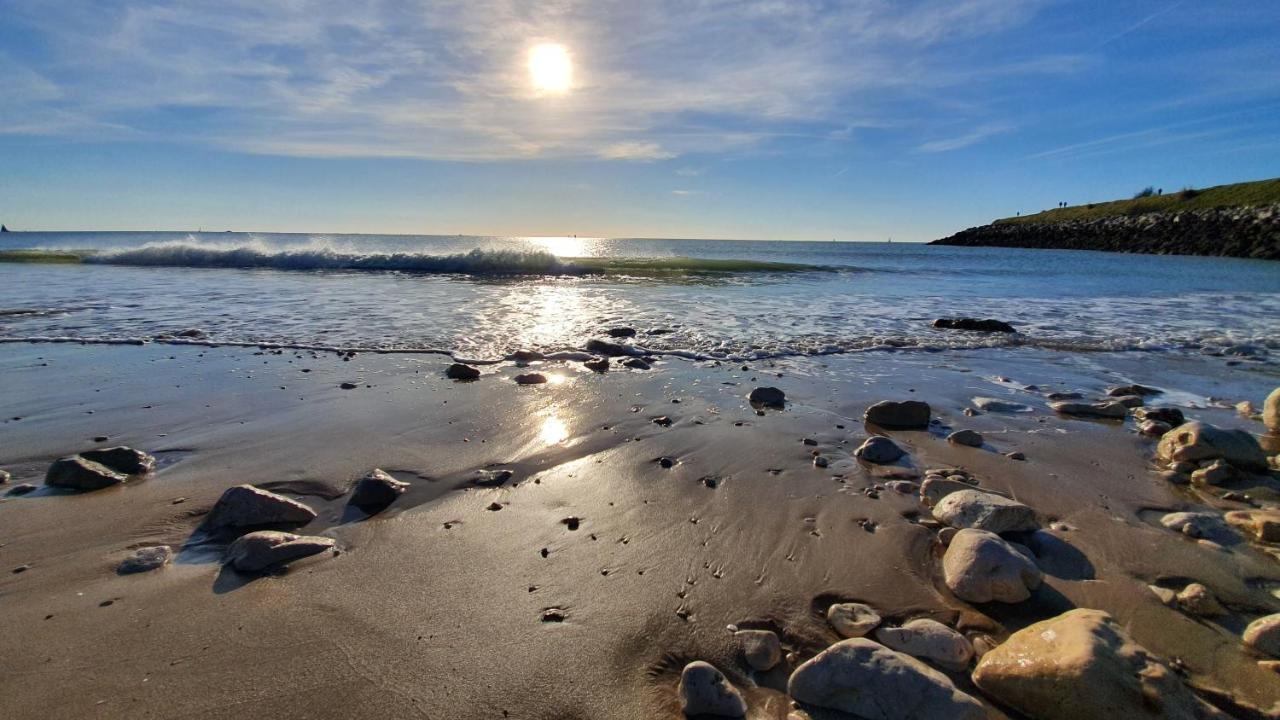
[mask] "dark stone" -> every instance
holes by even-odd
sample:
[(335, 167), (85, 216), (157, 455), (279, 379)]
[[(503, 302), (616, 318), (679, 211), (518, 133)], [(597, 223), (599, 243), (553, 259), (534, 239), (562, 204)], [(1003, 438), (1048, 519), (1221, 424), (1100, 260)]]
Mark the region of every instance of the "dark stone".
[(380, 469), (375, 469), (368, 474), (358, 480), (350, 499), (349, 504), (371, 514), (383, 510), (393, 502), (409, 488), (409, 483), (397, 480)]
[(583, 365), (594, 372), (601, 373), (608, 372), (610, 365), (610, 361), (608, 357), (586, 361)]
[(226, 490), (206, 517), (203, 524), (206, 528), (217, 529), (230, 527), (237, 528), (277, 525), (300, 525), (309, 522), (317, 515), (310, 507), (281, 495), (246, 484), (233, 487)]
[(469, 381), (478, 379), (481, 374), (479, 369), (462, 363), (454, 363), (449, 366), (446, 371), (446, 377), (455, 380)]
[(92, 450), (81, 453), (81, 457), (104, 466), (116, 472), (127, 475), (140, 475), (148, 473), (155, 469), (156, 461), (154, 457), (144, 452), (123, 446)]
[(660, 416), (652, 420), (653, 423), (663, 427), (670, 427), (674, 422), (667, 416)]
[(333, 549), (335, 542), (332, 538), (313, 536), (301, 536), (289, 533), (273, 531), (258, 531), (249, 533), (235, 540), (227, 549), (224, 560), (238, 571), (245, 573), (259, 573), (274, 567), (281, 566), (293, 561)]
[(586, 351), (592, 353), (607, 356), (619, 356), (629, 354), (625, 346), (620, 344), (596, 339), (590, 339), (586, 345)]
[(751, 405), (781, 408), (785, 406), (785, 393), (780, 389), (773, 387), (757, 387), (752, 390), (747, 397)]
[(160, 545), (140, 548), (131, 553), (117, 568), (117, 573), (121, 575), (135, 574), (155, 570), (167, 565), (172, 559), (174, 555), (171, 547), (166, 545)]
[(549, 381), (546, 376), (539, 373), (528, 373), (515, 376), (514, 381), (518, 384), (524, 385), (543, 384)]
[(1166, 423), (1174, 427), (1184, 424), (1185, 420), (1184, 414), (1179, 408), (1167, 407), (1142, 407), (1134, 409), (1134, 418), (1140, 421), (1152, 420)]
[(519, 350), (512, 353), (508, 358), (517, 362), (528, 362), (545, 359), (545, 355), (539, 352), (523, 350)]
[(1137, 396), (1141, 397), (1162, 394), (1160, 389), (1155, 388), (1138, 384), (1127, 385), (1108, 388), (1106, 394), (1112, 397)]
[(359, 386), (355, 383), (347, 381), (341, 383), (339, 387), (344, 390), (355, 389)]
[(634, 337), (636, 334), (636, 329), (629, 327), (615, 327), (607, 330), (609, 336), (617, 338)]
[(623, 362), (624, 366), (632, 369), (643, 370), (647, 370), (651, 369), (651, 364), (640, 358), (630, 358)]
[(905, 401), (901, 402), (887, 401), (881, 401), (868, 408), (865, 414), (866, 422), (887, 429), (926, 429), (929, 425), (931, 414), (931, 408), (927, 403), (920, 401)]
[(28, 483), (24, 483), (13, 486), (6, 494), (12, 496), (19, 496), (27, 494), (38, 489), (36, 485)]
[(46, 474), (45, 485), (78, 490), (96, 490), (125, 482), (128, 478), (125, 474), (117, 472), (98, 463), (87, 460), (79, 455), (62, 458), (52, 463)]
[(1014, 326), (1002, 321), (993, 319), (958, 318), (941, 318), (934, 321), (933, 328), (970, 331), (1016, 333)]

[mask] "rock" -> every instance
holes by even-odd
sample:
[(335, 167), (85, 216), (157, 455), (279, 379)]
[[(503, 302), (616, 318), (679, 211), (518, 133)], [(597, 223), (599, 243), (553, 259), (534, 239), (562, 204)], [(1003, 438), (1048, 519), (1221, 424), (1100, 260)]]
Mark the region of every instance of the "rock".
[(624, 327), (615, 327), (607, 329), (607, 334), (611, 337), (620, 338), (633, 337), (637, 334), (634, 328), (622, 326)]
[(970, 528), (990, 531), (998, 534), (1003, 533), (1036, 530), (1039, 526), (1032, 508), (1016, 501), (997, 495), (970, 488), (947, 494), (933, 506), (933, 515), (940, 521), (958, 529)]
[(776, 666), (781, 659), (781, 645), (778, 637), (774, 632), (766, 630), (754, 630), (748, 629), (735, 632), (735, 638), (739, 641), (743, 655), (749, 665), (754, 669), (760, 671), (766, 671)]
[(151, 571), (161, 568), (170, 562), (174, 555), (172, 548), (166, 545), (160, 545), (139, 548), (124, 559), (117, 568), (117, 573), (121, 575), (133, 574)]
[(1189, 537), (1199, 539), (1209, 539), (1221, 543), (1235, 536), (1222, 518), (1216, 514), (1204, 512), (1176, 512), (1164, 515), (1160, 521), (1163, 527), (1179, 532)]
[(948, 546), (958, 531), (955, 528), (949, 527), (943, 527), (938, 531), (937, 538), (938, 542), (944, 546)]
[(1111, 418), (1125, 418), (1128, 409), (1123, 403), (1113, 400), (1092, 403), (1072, 402), (1056, 402), (1050, 403), (1050, 407), (1055, 411), (1061, 414), (1088, 417)]
[(971, 447), (981, 447), (984, 443), (984, 439), (982, 435), (972, 430), (965, 429), (951, 433), (946, 439), (951, 443)]
[(1032, 412), (1035, 410), (1031, 406), (1020, 403), (995, 398), (983, 397), (976, 397), (971, 400), (975, 407), (985, 412), (998, 412), (1019, 413)]
[(508, 358), (518, 363), (528, 363), (545, 359), (545, 355), (541, 352), (525, 350), (516, 350)]
[(1161, 437), (1173, 427), (1168, 423), (1155, 420), (1146, 420), (1140, 424), (1138, 430), (1140, 434), (1149, 437)]
[(1071, 391), (1069, 392), (1052, 392), (1046, 395), (1046, 399), (1050, 401), (1079, 400), (1083, 398), (1083, 393)]
[(639, 370), (647, 370), (651, 369), (651, 364), (642, 359), (633, 357), (626, 360), (622, 363), (627, 368)]
[(96, 490), (125, 482), (129, 478), (124, 474), (116, 472), (98, 463), (87, 460), (81, 456), (77, 455), (62, 458), (51, 464), (46, 473), (45, 485), (78, 490)]
[(881, 401), (869, 407), (866, 411), (864, 416), (866, 422), (887, 429), (927, 429), (931, 415), (931, 408), (927, 403), (920, 401), (906, 401), (902, 402), (886, 401)]
[(1264, 424), (1271, 433), (1280, 433), (1280, 386), (1269, 394), (1265, 400), (1262, 413), (1262, 419)]
[(380, 469), (375, 469), (358, 480), (352, 493), (349, 504), (371, 514), (383, 510), (393, 502), (409, 488), (410, 484), (396, 479)]
[(6, 494), (7, 495), (16, 496), (25, 495), (38, 489), (36, 485), (28, 483), (24, 483), (13, 486)]
[(1230, 482), (1239, 478), (1239, 473), (1231, 466), (1220, 459), (1207, 464), (1191, 473), (1191, 482), (1197, 486), (1212, 485), (1219, 485)]
[(1226, 512), (1223, 519), (1231, 526), (1239, 529), (1254, 539), (1263, 542), (1275, 543), (1280, 542), (1280, 510), (1274, 509), (1262, 509), (1258, 510), (1243, 510)]
[(941, 318), (934, 321), (933, 328), (970, 331), (1016, 333), (1014, 326), (1002, 321), (991, 319), (957, 318)]
[(1111, 397), (1138, 396), (1149, 396), (1162, 394), (1162, 390), (1152, 387), (1136, 384), (1129, 384), (1131, 385), (1115, 386), (1107, 389), (1106, 394)]
[(4, 470), (0, 470), (0, 485), (6, 484), (10, 481), (11, 477), (10, 473)]
[(592, 339), (587, 342), (585, 350), (591, 353), (606, 356), (618, 356), (630, 354), (627, 347), (620, 344), (596, 339)]
[(805, 705), (844, 712), (865, 720), (977, 720), (987, 717), (983, 707), (977, 700), (957, 689), (946, 676), (909, 656), (889, 649), (865, 638), (851, 638), (834, 644), (796, 669), (788, 680), (788, 693), (797, 701)]
[(832, 628), (843, 638), (851, 638), (862, 637), (877, 627), (881, 621), (881, 617), (874, 608), (866, 604), (849, 602), (833, 604), (828, 608), (827, 619)]
[(958, 531), (949, 544), (943, 558), (944, 581), (957, 597), (968, 602), (981, 603), (991, 602), (1016, 603), (1029, 599), (1031, 591), (1040, 585), (1043, 575), (1032, 559), (995, 534), (984, 530), (964, 529)]
[(1004, 454), (1006, 458), (1017, 461), (1025, 461), (1026, 459), (1025, 454), (1019, 451), (1012, 451)]
[(820, 455), (816, 455), (813, 459), (813, 465), (817, 468), (825, 468), (829, 466), (829, 460), (824, 456)]
[(144, 452), (124, 446), (116, 447), (99, 449), (87, 451), (79, 455), (85, 459), (99, 464), (115, 472), (127, 475), (142, 475), (154, 471), (156, 464), (156, 458)]
[(1089, 718), (1193, 720), (1202, 716), (1199, 702), (1170, 669), (1155, 660), (1145, 649), (1137, 645), (1105, 612), (1089, 609), (1076, 609), (1022, 629), (982, 657), (973, 674), (973, 681), (984, 693), (1036, 720), (1075, 720)]
[(748, 394), (748, 401), (754, 406), (760, 406), (780, 408), (785, 407), (785, 393), (780, 389), (773, 387), (756, 387)]
[(1159, 599), (1161, 603), (1167, 606), (1175, 606), (1177, 599), (1177, 593), (1170, 589), (1161, 587), (1156, 585), (1148, 585), (1148, 589)]
[(920, 490), (921, 502), (928, 507), (933, 507), (947, 495), (964, 490), (973, 490), (974, 486), (967, 482), (937, 477), (928, 477), (923, 483)]
[(446, 370), (446, 377), (450, 379), (468, 381), (479, 379), (481, 373), (479, 369), (462, 363), (452, 363)]
[(860, 447), (855, 450), (855, 457), (874, 464), (885, 464), (892, 463), (903, 457), (906, 453), (889, 438), (881, 436), (871, 436)]
[(917, 493), (920, 489), (920, 485), (914, 481), (904, 480), (894, 480), (885, 483), (885, 487), (899, 493), (908, 495)]
[(1280, 613), (1259, 618), (1251, 622), (1246, 628), (1242, 635), (1244, 645), (1258, 652), (1268, 656), (1280, 658)]
[(549, 381), (545, 375), (538, 373), (527, 373), (514, 376), (514, 380), (517, 384), (524, 385), (543, 384)]
[(1137, 395), (1127, 395), (1113, 398), (1113, 402), (1117, 402), (1129, 409), (1133, 409), (1138, 407), (1142, 407), (1145, 403), (1142, 397)]
[(1133, 409), (1133, 415), (1136, 420), (1141, 421), (1154, 421), (1166, 423), (1173, 427), (1184, 424), (1185, 420), (1184, 416), (1181, 410), (1177, 408), (1167, 407), (1141, 407)]
[(931, 660), (943, 668), (956, 671), (965, 669), (973, 655), (973, 647), (965, 636), (946, 625), (930, 619), (921, 618), (909, 621), (900, 627), (893, 628), (883, 627), (875, 631), (875, 638), (886, 647), (925, 660)]
[(207, 337), (207, 333), (203, 330), (199, 328), (188, 328), (176, 333), (177, 337), (197, 339), (202, 339)]
[(1240, 430), (1227, 430), (1199, 422), (1190, 422), (1176, 427), (1162, 437), (1157, 447), (1157, 456), (1169, 462), (1212, 460), (1221, 458), (1231, 465), (1241, 469), (1262, 472), (1267, 472), (1266, 457), (1254, 437), (1247, 432)]
[(316, 518), (316, 513), (308, 506), (284, 496), (246, 484), (227, 489), (222, 495), (204, 520), (203, 525), (209, 529), (232, 528), (245, 528), (272, 525), (302, 525)]
[(349, 381), (345, 381), (340, 383), (339, 388), (346, 390), (355, 389), (358, 387), (357, 383)]
[(608, 372), (610, 365), (610, 361), (608, 357), (586, 361), (583, 365), (594, 372), (601, 373)]
[(336, 543), (332, 538), (313, 536), (301, 536), (291, 533), (272, 531), (255, 531), (247, 534), (237, 539), (228, 547), (223, 561), (243, 573), (256, 573), (332, 549)]
[(1235, 404), (1234, 406), (1238, 413), (1246, 417), (1250, 417), (1256, 413), (1256, 409), (1251, 401), (1246, 400)]
[(746, 704), (739, 692), (718, 669), (708, 663), (701, 661), (694, 661), (684, 667), (678, 687), (678, 691), (684, 713), (689, 716), (704, 715), (735, 718), (744, 717), (746, 713)]
[(1191, 583), (1178, 593), (1175, 599), (1178, 606), (1190, 614), (1202, 617), (1218, 617), (1226, 614), (1226, 611), (1207, 587), (1199, 583)]

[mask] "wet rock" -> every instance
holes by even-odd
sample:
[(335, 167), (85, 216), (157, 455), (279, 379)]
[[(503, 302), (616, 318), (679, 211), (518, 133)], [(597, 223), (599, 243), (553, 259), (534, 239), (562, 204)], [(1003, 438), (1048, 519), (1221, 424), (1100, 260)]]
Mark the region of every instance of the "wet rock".
[(971, 447), (981, 447), (984, 443), (984, 439), (982, 435), (972, 430), (964, 429), (952, 433), (946, 438), (949, 442), (954, 444)]
[(1277, 388), (1269, 394), (1264, 402), (1262, 414), (1262, 419), (1265, 426), (1273, 433), (1280, 433), (1280, 388)]
[(1141, 396), (1135, 395), (1127, 395), (1113, 398), (1113, 402), (1117, 402), (1129, 409), (1141, 407), (1146, 403)]
[(1050, 407), (1060, 414), (1076, 416), (1107, 418), (1125, 418), (1128, 409), (1123, 403), (1113, 400), (1092, 403), (1072, 402), (1056, 402), (1050, 403)]
[(539, 373), (527, 373), (514, 376), (514, 380), (517, 384), (524, 385), (544, 384), (548, 382), (548, 378), (544, 375)]
[(907, 454), (889, 438), (882, 436), (871, 436), (860, 447), (855, 450), (855, 457), (874, 464), (886, 464), (895, 462)]
[(1215, 460), (1192, 472), (1190, 478), (1192, 483), (1198, 486), (1213, 485), (1220, 485), (1237, 479), (1241, 476), (1238, 471), (1220, 459)]
[(904, 480), (894, 480), (885, 483), (885, 487), (899, 493), (908, 495), (917, 493), (920, 489), (920, 485), (914, 481)]
[(1159, 522), (1163, 527), (1179, 532), (1189, 537), (1197, 539), (1209, 539), (1221, 543), (1235, 536), (1221, 517), (1214, 513), (1202, 512), (1177, 512), (1164, 515)]
[(89, 461), (95, 462), (115, 472), (127, 475), (142, 475), (154, 471), (156, 464), (156, 459), (145, 452), (124, 446), (90, 450), (79, 455)]
[(1046, 395), (1046, 399), (1050, 401), (1079, 400), (1083, 398), (1083, 393), (1071, 391), (1069, 392), (1052, 392)]
[(1138, 429), (1139, 433), (1148, 437), (1161, 437), (1173, 427), (1168, 423), (1155, 420), (1147, 420), (1140, 423)]
[(357, 383), (348, 381), (340, 382), (339, 388), (346, 390), (355, 389), (358, 387)]
[(1176, 602), (1179, 607), (1190, 614), (1202, 617), (1218, 617), (1226, 614), (1226, 611), (1207, 587), (1199, 583), (1191, 583), (1175, 596)]
[(1136, 420), (1141, 421), (1154, 421), (1166, 423), (1173, 427), (1184, 424), (1185, 420), (1184, 416), (1181, 410), (1177, 408), (1167, 407), (1141, 407), (1133, 409), (1133, 415)]
[(1004, 454), (1006, 458), (1017, 461), (1025, 461), (1026, 459), (1025, 454), (1019, 451), (1012, 451)]
[(1240, 430), (1227, 430), (1199, 422), (1189, 422), (1175, 428), (1162, 437), (1157, 447), (1157, 456), (1168, 462), (1213, 460), (1221, 458), (1231, 465), (1241, 469), (1262, 472), (1267, 471), (1266, 457), (1254, 437), (1247, 432)]
[(133, 574), (151, 571), (161, 568), (170, 562), (174, 555), (172, 548), (166, 545), (160, 545), (139, 548), (126, 557), (117, 568), (117, 573), (121, 575)]
[(585, 348), (587, 352), (605, 356), (619, 356), (629, 354), (628, 348), (623, 345), (597, 339), (593, 339), (588, 341)]
[(1246, 628), (1242, 635), (1244, 645), (1258, 652), (1268, 656), (1280, 658), (1280, 613), (1259, 618), (1251, 622)]
[(785, 403), (785, 393), (780, 389), (773, 387), (756, 387), (748, 394), (748, 401), (753, 405), (780, 408), (784, 407)]
[(517, 350), (510, 355), (509, 359), (518, 363), (528, 363), (545, 359), (545, 355), (541, 352), (525, 350)]
[(967, 490), (974, 490), (974, 486), (967, 482), (939, 477), (928, 477), (921, 486), (920, 493), (922, 503), (928, 507), (933, 507), (946, 496), (952, 493)]
[(608, 357), (586, 361), (583, 365), (594, 372), (601, 373), (608, 372), (610, 365), (610, 361)]
[(500, 469), (496, 470), (486, 469), (477, 470), (475, 477), (470, 480), (472, 485), (483, 487), (500, 487), (513, 477), (514, 473), (509, 469)]
[(634, 337), (636, 334), (636, 330), (630, 327), (620, 326), (607, 329), (607, 334), (611, 337), (619, 338)]
[(946, 669), (957, 671), (966, 668), (973, 655), (973, 647), (965, 636), (948, 626), (931, 619), (919, 618), (908, 622), (897, 628), (882, 627), (875, 631), (875, 638), (886, 647), (925, 660), (929, 660)]
[(647, 370), (651, 369), (651, 364), (640, 358), (630, 358), (621, 363), (628, 368), (638, 370)]
[(778, 637), (773, 631), (748, 629), (735, 632), (734, 636), (738, 640), (744, 657), (749, 665), (754, 669), (760, 671), (766, 671), (776, 666), (781, 659), (781, 645)]
[(1077, 608), (1049, 620), (1036, 623), (1013, 634), (1008, 640), (983, 656), (972, 676), (976, 685), (989, 696), (1037, 720), (1077, 720), (1081, 718), (1157, 718), (1189, 720), (1204, 716), (1201, 704), (1172, 671), (1139, 646), (1103, 611)]
[(933, 515), (940, 521), (958, 529), (970, 528), (999, 533), (1036, 530), (1039, 526), (1032, 508), (1016, 501), (997, 495), (970, 488), (947, 494), (933, 507)]
[(77, 455), (62, 458), (51, 464), (46, 473), (45, 484), (51, 486), (77, 490), (96, 490), (125, 482), (129, 478), (124, 474), (116, 472), (100, 464)]
[(843, 638), (853, 638), (862, 637), (874, 629), (880, 624), (882, 619), (875, 609), (866, 604), (849, 602), (833, 604), (828, 609), (826, 617), (833, 629)]
[(863, 637), (839, 641), (797, 668), (788, 681), (788, 694), (804, 705), (839, 711), (867, 720), (978, 720), (986, 716), (983, 706), (973, 698), (957, 689), (946, 676), (909, 656), (892, 650)]
[(668, 416), (660, 416), (652, 419), (653, 423), (662, 427), (671, 427), (673, 424), (673, 420)]
[(1137, 384), (1131, 384), (1129, 385), (1115, 386), (1107, 389), (1106, 394), (1111, 397), (1138, 396), (1142, 397), (1163, 394), (1161, 390), (1156, 388)]
[(1157, 598), (1163, 604), (1171, 607), (1175, 605), (1177, 600), (1177, 593), (1173, 590), (1155, 585), (1147, 585), (1148, 588)]
[(246, 484), (227, 489), (206, 517), (203, 524), (208, 529), (233, 528), (245, 528), (272, 525), (300, 525), (309, 522), (316, 517), (316, 513), (308, 506), (284, 496)]
[(958, 531), (949, 544), (943, 558), (944, 582), (959, 599), (975, 603), (997, 602), (1018, 603), (1029, 598), (1032, 590), (1040, 586), (1043, 575), (1032, 559), (995, 534), (984, 530), (966, 529)]
[(336, 543), (332, 538), (313, 536), (301, 536), (290, 533), (274, 531), (257, 531), (246, 534), (237, 539), (228, 547), (224, 556), (224, 562), (242, 573), (256, 573), (332, 549)]
[(446, 370), (446, 377), (450, 379), (468, 381), (479, 379), (481, 373), (479, 369), (462, 363), (453, 363)]
[(829, 466), (829, 459), (822, 455), (818, 455), (813, 457), (813, 465), (817, 468), (825, 468)]
[(372, 514), (383, 510), (393, 502), (409, 488), (410, 484), (396, 479), (381, 469), (375, 469), (357, 481), (349, 501), (350, 505), (358, 508), (367, 513)]
[(1260, 509), (1258, 510), (1243, 510), (1227, 512), (1224, 516), (1224, 520), (1231, 526), (1241, 530), (1253, 539), (1263, 542), (1276, 543), (1280, 542), (1280, 509)]
[(694, 661), (684, 667), (678, 687), (678, 692), (684, 713), (689, 716), (704, 715), (735, 718), (744, 717), (746, 713), (746, 704), (739, 692), (718, 669), (708, 663), (701, 661)]
[(10, 473), (4, 470), (0, 470), (0, 485), (6, 484), (10, 481), (11, 477)]
[(975, 407), (985, 412), (1023, 413), (1035, 410), (1031, 406), (1024, 404), (996, 398), (982, 397), (976, 397), (971, 400)]
[(933, 328), (970, 331), (1016, 333), (1015, 327), (1006, 322), (993, 319), (958, 318), (941, 318), (934, 320)]
[(869, 407), (866, 411), (864, 416), (866, 422), (887, 429), (927, 429), (931, 415), (931, 408), (927, 403), (920, 401), (905, 401), (901, 402), (887, 401), (881, 401)]
[(5, 495), (16, 496), (25, 495), (38, 489), (36, 485), (28, 483), (24, 483), (13, 486)]

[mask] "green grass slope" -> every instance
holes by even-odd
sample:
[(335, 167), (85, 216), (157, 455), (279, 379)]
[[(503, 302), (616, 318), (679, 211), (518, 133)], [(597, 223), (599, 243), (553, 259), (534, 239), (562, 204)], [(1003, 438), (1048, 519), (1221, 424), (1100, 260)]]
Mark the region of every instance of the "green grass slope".
[(1187, 190), (1136, 198), (1053, 209), (1034, 214), (997, 220), (992, 224), (1031, 224), (1091, 220), (1115, 216), (1134, 216), (1143, 214), (1242, 206), (1250, 206), (1280, 203), (1280, 178), (1216, 186), (1201, 190)]

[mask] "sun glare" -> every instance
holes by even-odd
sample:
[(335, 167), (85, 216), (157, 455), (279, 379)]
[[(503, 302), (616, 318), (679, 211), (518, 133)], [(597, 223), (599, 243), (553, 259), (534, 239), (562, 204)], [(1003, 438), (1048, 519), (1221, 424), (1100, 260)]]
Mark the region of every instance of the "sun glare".
[(541, 429), (540, 436), (541, 440), (547, 444), (559, 444), (565, 441), (569, 435), (567, 426), (562, 420), (554, 416), (549, 416), (544, 421)]
[(543, 93), (556, 94), (563, 94), (571, 90), (573, 79), (572, 60), (567, 47), (561, 44), (543, 43), (530, 48), (528, 58), (528, 66), (531, 82), (535, 90)]

